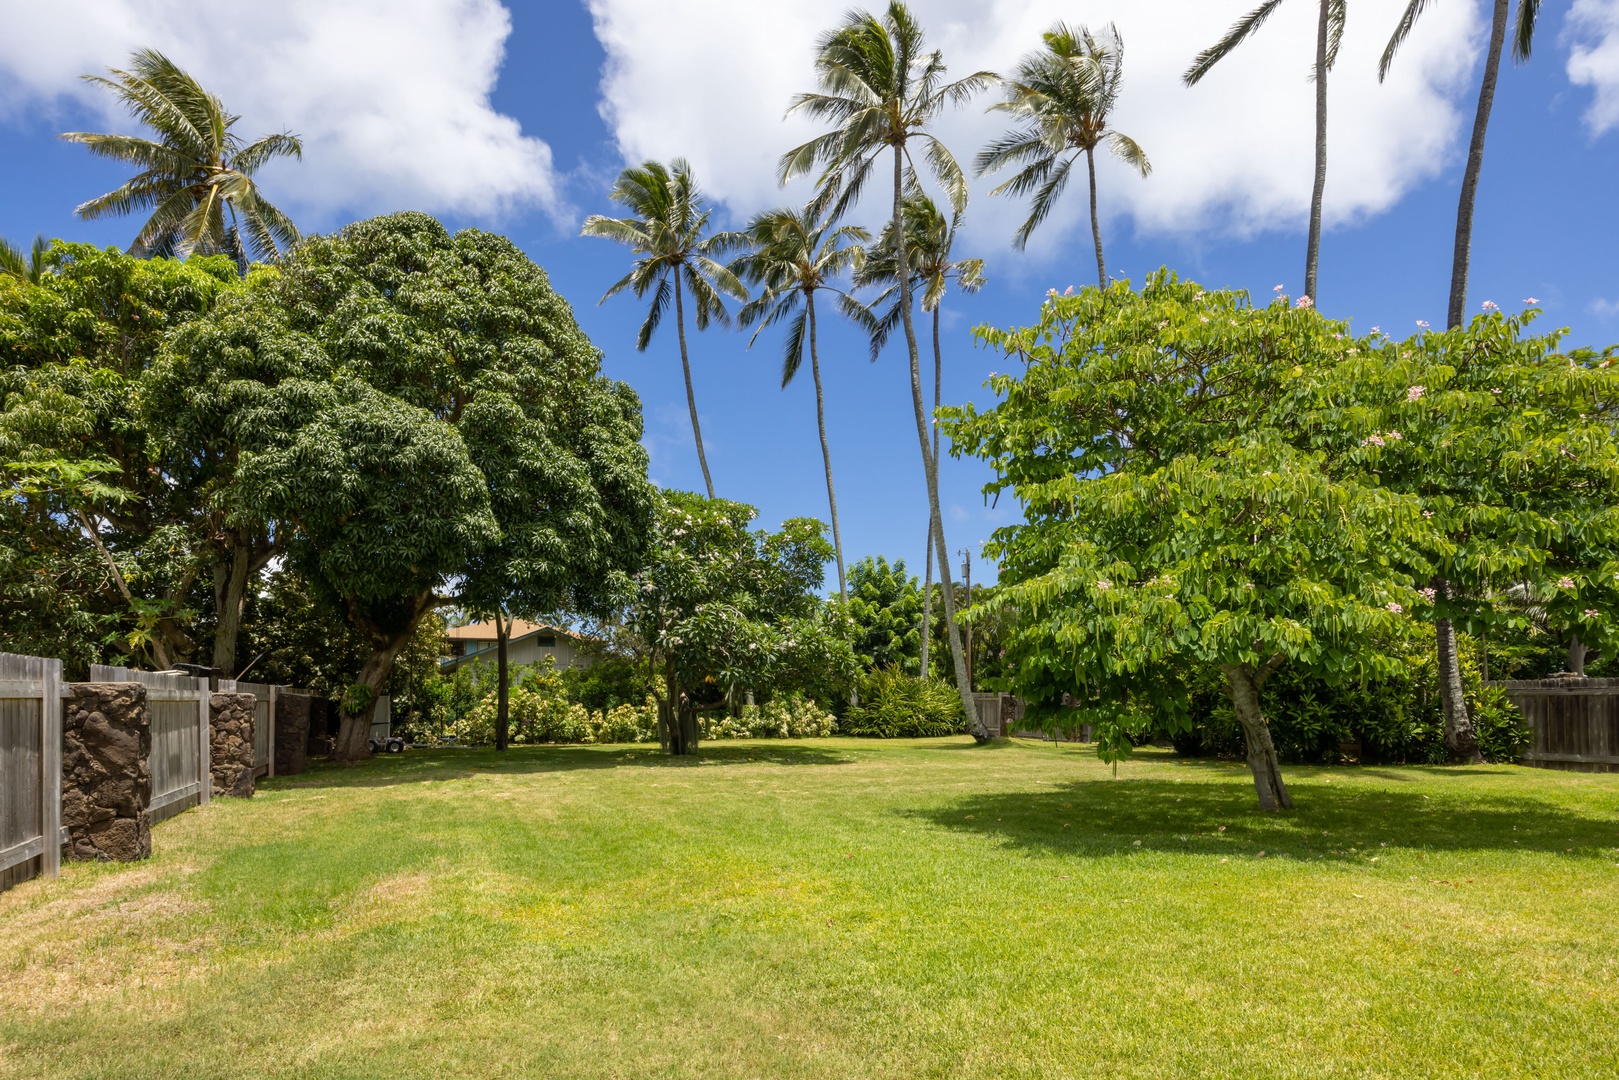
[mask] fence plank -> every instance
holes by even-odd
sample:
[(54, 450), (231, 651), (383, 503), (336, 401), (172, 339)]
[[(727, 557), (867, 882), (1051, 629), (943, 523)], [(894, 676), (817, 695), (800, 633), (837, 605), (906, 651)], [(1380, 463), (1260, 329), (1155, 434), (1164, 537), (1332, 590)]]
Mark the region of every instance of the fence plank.
[(59, 660), (0, 653), (0, 890), (39, 875), (55, 876), (59, 870), (61, 777), (60, 664)]
[(58, 658), (44, 661), (41, 709), (42, 763), (40, 777), (41, 829), (44, 841), (41, 853), (41, 874), (52, 879), (59, 875), (61, 850), (62, 782), (61, 776), (63, 743), (61, 662)]

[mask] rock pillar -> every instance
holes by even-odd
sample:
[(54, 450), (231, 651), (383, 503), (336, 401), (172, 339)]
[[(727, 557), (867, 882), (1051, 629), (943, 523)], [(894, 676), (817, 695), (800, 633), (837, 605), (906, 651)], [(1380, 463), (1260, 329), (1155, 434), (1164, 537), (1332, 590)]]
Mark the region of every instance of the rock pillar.
[(255, 789), (254, 766), (254, 714), (256, 699), (254, 694), (217, 692), (212, 694), (210, 714), (212, 791), (214, 796), (252, 797)]
[(67, 685), (63, 707), (62, 824), (70, 834), (65, 851), (71, 858), (126, 861), (149, 857), (151, 845), (148, 811), (151, 790), (148, 760), (151, 745), (146, 688), (138, 683), (81, 683)]

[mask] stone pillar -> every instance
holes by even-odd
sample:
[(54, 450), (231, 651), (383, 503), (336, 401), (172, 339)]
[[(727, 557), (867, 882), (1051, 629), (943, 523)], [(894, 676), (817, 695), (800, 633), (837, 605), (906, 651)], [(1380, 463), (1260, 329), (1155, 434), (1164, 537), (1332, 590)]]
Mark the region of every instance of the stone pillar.
[(294, 775), (304, 771), (307, 763), (312, 697), (301, 693), (278, 692), (276, 700), (275, 733), (275, 771), (277, 775)]
[(149, 857), (151, 849), (148, 809), (151, 791), (148, 761), (151, 747), (146, 687), (138, 683), (68, 683), (63, 704), (62, 824), (70, 834), (66, 850), (71, 858), (126, 861)]
[(256, 698), (254, 694), (217, 692), (212, 694), (210, 715), (212, 792), (214, 796), (252, 797), (255, 789), (254, 766), (254, 715)]

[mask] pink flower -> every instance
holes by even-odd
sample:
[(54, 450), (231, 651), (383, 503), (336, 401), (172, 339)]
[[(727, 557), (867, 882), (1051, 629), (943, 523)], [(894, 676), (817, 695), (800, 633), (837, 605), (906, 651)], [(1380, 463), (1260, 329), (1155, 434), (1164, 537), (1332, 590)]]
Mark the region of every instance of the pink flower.
[(1430, 510), (1422, 510), (1422, 516), (1426, 519), (1432, 519), (1434, 516), (1434, 512)]
[(1111, 587), (1111, 582), (1107, 579), (1098, 579), (1096, 583), (1096, 588), (1100, 591), (1108, 591)]
[(1558, 587), (1562, 589), (1571, 589), (1575, 587), (1575, 583), (1571, 577), (1563, 576), (1558, 580)]
[(1064, 295), (1068, 296), (1072, 295), (1074, 291), (1074, 287), (1071, 285), (1065, 289)]
[(1425, 386), (1419, 384), (1409, 387), (1407, 393), (1407, 398), (1408, 402), (1415, 402), (1421, 399), (1425, 392)]
[(1391, 431), (1386, 434), (1387, 439), (1394, 441), (1399, 441), (1403, 439), (1403, 435), (1398, 431)]
[(1429, 328), (1429, 323), (1423, 320), (1417, 320), (1416, 325), (1421, 329), (1425, 330)]
[(1502, 388), (1492, 388), (1491, 393), (1494, 394), (1500, 394), (1503, 392)]
[(1364, 446), (1374, 446), (1381, 447), (1386, 445), (1385, 441), (1379, 434), (1372, 434), (1365, 438), (1361, 445)]
[(1399, 603), (1390, 601), (1386, 606), (1387, 610), (1397, 614), (1402, 612), (1403, 608)]
[(1058, 291), (1054, 288), (1050, 288), (1052, 289), (1048, 289), (1047, 296), (1050, 297), (1054, 297), (1058, 295)]
[(1273, 292), (1282, 293), (1285, 289), (1285, 285), (1279, 284), (1273, 287)]
[(1585, 618), (1594, 618), (1598, 617), (1599, 613), (1596, 609), (1585, 609), (1584, 614)]
[(1381, 328), (1378, 326), (1373, 326), (1370, 331), (1371, 334), (1377, 334), (1381, 333)]
[(1297, 301), (1296, 306), (1301, 309), (1307, 309), (1313, 307), (1313, 302), (1309, 296), (1301, 296)]
[(1539, 303), (1538, 299), (1533, 297), (1525, 298), (1523, 302), (1528, 305), (1535, 305)]
[(1499, 310), (1498, 305), (1492, 301), (1487, 300), (1482, 303), (1482, 310), (1487, 311)]
[(1431, 603), (1436, 599), (1436, 590), (1430, 587), (1418, 590), (1420, 595), (1428, 602)]

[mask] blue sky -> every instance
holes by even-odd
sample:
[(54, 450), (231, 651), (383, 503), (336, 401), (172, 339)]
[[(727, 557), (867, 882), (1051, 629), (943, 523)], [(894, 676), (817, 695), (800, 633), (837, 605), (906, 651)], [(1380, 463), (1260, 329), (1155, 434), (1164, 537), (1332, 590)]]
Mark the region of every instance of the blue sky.
[[(644, 311), (632, 297), (596, 302), (627, 265), (624, 249), (576, 235), (584, 214), (612, 211), (604, 193), (626, 159), (690, 156), (723, 221), (736, 225), (757, 208), (806, 198), (803, 186), (776, 192), (769, 165), (810, 129), (781, 121), (792, 90), (808, 88), (812, 38), (839, 18), (844, 0), (774, 5), (731, 0), (624, 0), (499, 4), (492, 0), (403, 0), (391, 5), (294, 0), (271, 11), (216, 10), (205, 16), (172, 1), (37, 4), (0, 0), (0, 235), (24, 243), (36, 234), (123, 245), (136, 221), (78, 222), (71, 207), (120, 183), (122, 171), (54, 138), (56, 132), (122, 125), (74, 75), (121, 62), (135, 43), (161, 47), (241, 110), (244, 135), (286, 128), (306, 135), (306, 161), (268, 170), (264, 189), (307, 230), (328, 230), (369, 214), (409, 208), (433, 211), (449, 224), (505, 231), (546, 269), (606, 358), (606, 370), (641, 392), (654, 479), (668, 487), (700, 488), (674, 338), (666, 329), (642, 355), (633, 340)], [(1146, 181), (1109, 166), (1100, 176), (1109, 272), (1134, 279), (1163, 264), (1212, 287), (1300, 289), (1310, 154), (1308, 60), (1313, 6), (1294, 0), (1195, 91), (1176, 84), (1178, 70), (1247, 6), (1247, 0), (1134, 0), (1127, 4), (924, 0), (915, 4), (955, 71), (1010, 67), (1056, 16), (1099, 25), (1115, 17), (1128, 45), (1126, 94), (1117, 125), (1141, 141), (1157, 167)], [(1484, 30), (1479, 4), (1458, 0), (1431, 7), (1384, 87), (1371, 74), (1399, 6), (1397, 0), (1355, 3), (1342, 57), (1330, 83), (1332, 141), (1319, 303), (1326, 314), (1401, 334), (1444, 318), (1455, 206)], [(1477, 214), (1470, 307), (1540, 298), (1546, 327), (1569, 327), (1574, 345), (1619, 342), (1619, 206), (1619, 0), (1546, 3), (1532, 62), (1505, 66), (1493, 118)], [(784, 392), (779, 386), (779, 338), (713, 331), (690, 338), (708, 457), (719, 494), (758, 505), (764, 523), (827, 512), (808, 372)], [(826, 318), (821, 339), (829, 423), (847, 553), (903, 556), (919, 573), (926, 512), (902, 348), (871, 364), (854, 333)], [(987, 259), (988, 288), (947, 302), (945, 399), (988, 402), (982, 380), (1005, 362), (973, 345), (972, 326), (1031, 322), (1045, 290), (1095, 279), (1080, 185), (1027, 255), (1009, 247), (1019, 208), (976, 188), (960, 250)], [(951, 548), (975, 547), (1012, 513), (983, 506), (979, 464), (946, 460), (943, 483)], [(974, 106), (942, 127), (958, 156), (969, 159), (996, 123)]]

